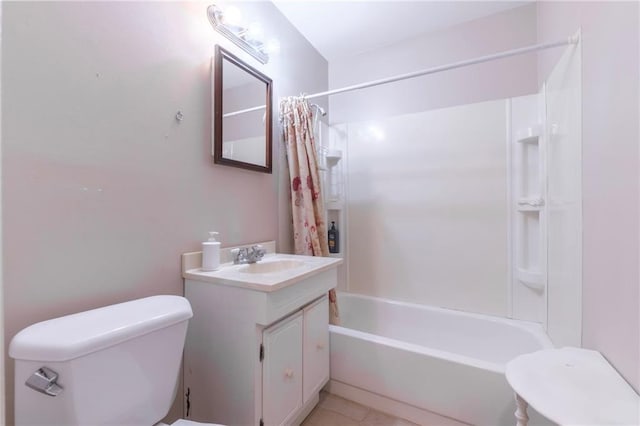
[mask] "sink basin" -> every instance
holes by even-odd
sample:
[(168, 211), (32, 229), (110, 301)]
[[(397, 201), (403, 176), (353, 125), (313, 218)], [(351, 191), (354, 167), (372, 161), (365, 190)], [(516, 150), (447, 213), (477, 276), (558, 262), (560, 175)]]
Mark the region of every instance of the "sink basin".
[[(237, 265), (228, 261), (221, 264), (219, 269), (212, 271), (203, 271), (200, 267), (203, 255), (199, 252), (190, 253), (183, 255), (183, 277), (187, 280), (194, 280), (219, 285), (229, 286), (268, 293), (279, 291), (295, 291), (288, 288), (296, 284), (314, 282), (318, 274), (331, 275), (336, 273), (338, 265), (342, 263), (342, 259), (316, 256), (307, 256), (267, 252), (261, 261), (253, 264), (243, 264)], [(274, 247), (275, 243), (270, 246)]]
[(245, 265), (239, 268), (238, 272), (254, 274), (275, 273), (297, 268), (305, 265), (305, 262), (299, 260), (289, 259), (276, 259), (274, 260), (265, 260), (257, 263)]

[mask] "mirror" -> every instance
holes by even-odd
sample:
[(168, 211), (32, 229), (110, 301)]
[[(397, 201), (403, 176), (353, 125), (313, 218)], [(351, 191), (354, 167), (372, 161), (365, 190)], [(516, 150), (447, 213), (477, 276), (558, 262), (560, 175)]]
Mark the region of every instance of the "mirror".
[(271, 106), (272, 94), (272, 81), (266, 76), (250, 66), (220, 46), (216, 46), (214, 61), (213, 102), (214, 121), (213, 136), (213, 154), (215, 163), (267, 173), (272, 173), (272, 130), (272, 110)]

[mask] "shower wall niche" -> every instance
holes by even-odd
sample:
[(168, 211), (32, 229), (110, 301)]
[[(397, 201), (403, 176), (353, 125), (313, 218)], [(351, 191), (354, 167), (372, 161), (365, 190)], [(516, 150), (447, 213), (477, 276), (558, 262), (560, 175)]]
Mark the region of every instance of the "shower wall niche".
[(544, 116), (544, 95), (536, 94), (507, 100), (507, 112), (510, 124), (510, 176), (509, 183), (511, 190), (510, 204), (511, 252), (511, 317), (546, 324), (547, 272), (547, 234), (546, 205), (547, 193), (546, 141), (544, 134), (545, 121)]
[(511, 266), (511, 317), (538, 322), (543, 324), (553, 342), (557, 345), (581, 346), (582, 261), (581, 116), (581, 56), (580, 45), (566, 49), (538, 94), (509, 99), (510, 131), (510, 190)]
[(333, 221), (339, 233), (338, 248), (338, 253), (330, 253), (330, 256), (345, 259), (344, 263), (338, 267), (338, 290), (346, 290), (347, 260), (347, 241), (346, 237), (348, 230), (346, 224), (346, 202), (345, 145), (346, 137), (343, 126), (328, 126), (325, 122), (320, 122), (316, 131), (316, 146), (318, 153), (320, 174), (323, 185), (322, 197), (325, 208), (325, 220), (329, 231)]

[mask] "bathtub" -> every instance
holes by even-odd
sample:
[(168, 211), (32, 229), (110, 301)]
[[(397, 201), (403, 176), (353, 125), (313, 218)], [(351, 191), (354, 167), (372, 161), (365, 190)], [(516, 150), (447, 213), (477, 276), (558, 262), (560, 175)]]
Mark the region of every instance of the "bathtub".
[(418, 423), (440, 424), (515, 425), (513, 394), (504, 376), (506, 363), (518, 355), (554, 347), (539, 324), (468, 313), (340, 292), (338, 297), (342, 326), (330, 326), (331, 364), (330, 392), (362, 403), (369, 404)]

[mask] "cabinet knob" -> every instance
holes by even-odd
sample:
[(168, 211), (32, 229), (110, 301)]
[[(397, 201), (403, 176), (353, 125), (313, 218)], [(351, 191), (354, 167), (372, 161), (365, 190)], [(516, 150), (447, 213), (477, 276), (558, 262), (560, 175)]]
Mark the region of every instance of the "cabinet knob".
[(320, 342), (319, 344), (318, 342), (316, 346), (318, 350), (323, 350), (325, 346), (324, 343)]
[(285, 377), (288, 378), (292, 378), (293, 376), (293, 370), (291, 369), (286, 369), (285, 372)]

